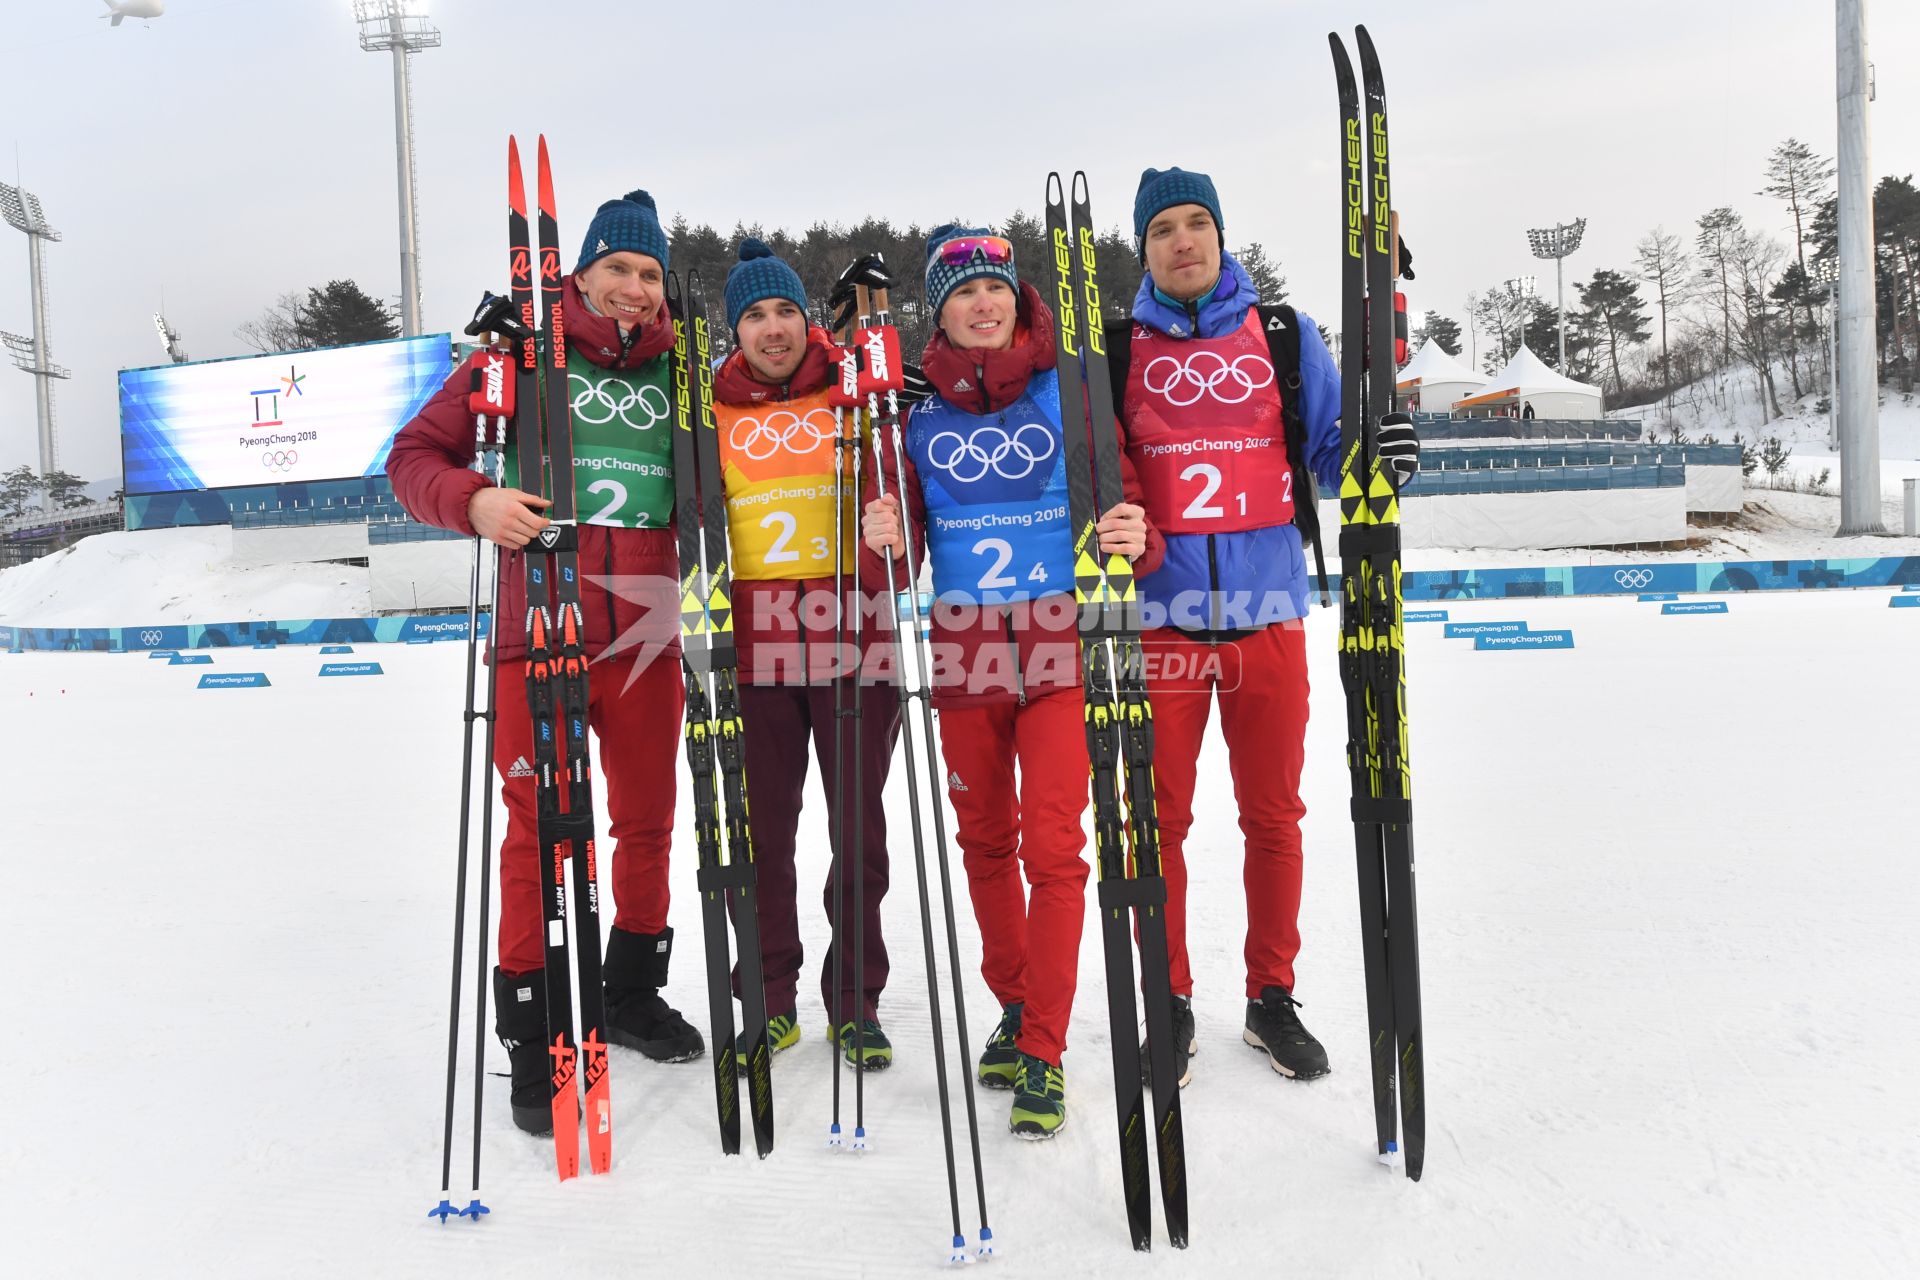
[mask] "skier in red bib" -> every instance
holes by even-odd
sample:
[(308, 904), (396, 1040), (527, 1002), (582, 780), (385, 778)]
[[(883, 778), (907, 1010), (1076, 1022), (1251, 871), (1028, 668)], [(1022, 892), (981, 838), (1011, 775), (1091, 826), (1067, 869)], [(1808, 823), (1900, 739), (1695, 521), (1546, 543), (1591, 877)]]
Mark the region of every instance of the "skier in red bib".
[[(1187, 931), (1187, 858), (1199, 750), (1217, 698), (1244, 846), (1246, 1008), (1243, 1037), (1283, 1075), (1306, 1080), (1328, 1072), (1326, 1052), (1299, 1020), (1294, 996), (1302, 870), (1300, 787), (1309, 696), (1304, 622), (1309, 589), (1302, 529), (1315, 530), (1311, 481), (1337, 486), (1340, 472), (1339, 374), (1310, 316), (1262, 303), (1251, 277), (1225, 248), (1220, 202), (1210, 177), (1176, 168), (1143, 172), (1134, 204), (1134, 230), (1147, 272), (1134, 303), (1111, 364), (1128, 450), (1144, 490), (1149, 519), (1167, 540), (1164, 561), (1141, 579), (1155, 736), (1155, 781), (1164, 871), (1180, 1085), (1188, 1083), (1196, 1043)], [(1409, 425), (1381, 428), (1382, 456), (1410, 474), (1419, 448)]]

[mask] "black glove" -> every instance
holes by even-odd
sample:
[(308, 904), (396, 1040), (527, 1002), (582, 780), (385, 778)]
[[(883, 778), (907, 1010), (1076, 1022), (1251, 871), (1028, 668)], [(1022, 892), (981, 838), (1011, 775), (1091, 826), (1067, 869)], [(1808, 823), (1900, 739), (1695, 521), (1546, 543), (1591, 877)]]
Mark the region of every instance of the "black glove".
[(1376, 437), (1376, 455), (1388, 469), (1390, 478), (1397, 493), (1418, 472), (1419, 464), (1420, 444), (1410, 415), (1402, 411), (1384, 415), (1380, 422)]
[(841, 273), (827, 299), (833, 314), (832, 330), (837, 333), (845, 329), (856, 316), (856, 287), (864, 286), (870, 290), (891, 289), (897, 285), (881, 256), (877, 254), (865, 254), (853, 261)]
[(1398, 243), (1400, 275), (1403, 279), (1414, 280), (1415, 276), (1412, 266), (1412, 257), (1410, 248), (1404, 238), (1400, 237)]

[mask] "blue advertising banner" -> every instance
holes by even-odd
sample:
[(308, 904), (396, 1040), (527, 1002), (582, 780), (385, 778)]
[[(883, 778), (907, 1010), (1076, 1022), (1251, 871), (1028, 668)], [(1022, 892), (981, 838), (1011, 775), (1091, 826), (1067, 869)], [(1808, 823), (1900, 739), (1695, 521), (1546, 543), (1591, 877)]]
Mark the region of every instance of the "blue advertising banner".
[(1403, 623), (1428, 622), (1444, 622), (1448, 620), (1449, 611), (1444, 609), (1438, 610), (1408, 610), (1403, 612)]
[(1493, 635), (1480, 635), (1475, 637), (1475, 651), (1527, 649), (1570, 649), (1574, 647), (1573, 636), (1571, 630), (1551, 630), (1521, 634)]
[(1673, 601), (1678, 599), (1677, 593), (1641, 593), (1637, 598), (1639, 602), (1656, 602)]
[(1902, 595), (1890, 598), (1890, 606), (1897, 608), (1920, 608), (1920, 596)]
[(1445, 625), (1444, 638), (1468, 638), (1489, 635), (1527, 633), (1528, 625), (1521, 621), (1487, 621), (1483, 622), (1450, 622)]
[[(22, 650), (117, 652), (136, 649), (167, 649), (175, 651), (271, 645), (350, 645), (356, 643), (391, 643), (415, 636), (423, 642), (439, 639), (465, 640), (467, 619), (462, 615), (422, 615), (195, 624), (137, 627), (11, 627), (11, 647)], [(482, 613), (479, 630), (482, 637), (488, 635), (488, 615)]]
[(1663, 615), (1702, 614), (1727, 614), (1729, 605), (1724, 601), (1670, 603), (1664, 604), (1661, 611)]
[(320, 648), (321, 655), (351, 654), (354, 652), (351, 646), (345, 645), (327, 645)]
[(270, 682), (264, 673), (255, 672), (251, 673), (206, 673), (201, 676), (198, 685), (200, 689), (219, 688), (251, 688), (270, 687)]
[(213, 660), (210, 654), (176, 654), (169, 659), (168, 665), (211, 665)]
[(350, 663), (323, 663), (318, 672), (320, 677), (376, 676), (384, 674), (380, 663), (371, 661)]
[(1803, 560), (1732, 562), (1649, 562), (1628, 564), (1409, 572), (1403, 576), (1403, 596), (1410, 601), (1672, 593), (1691, 594), (1759, 590), (1808, 590), (1849, 587), (1903, 587), (1920, 583), (1920, 557), (1889, 557), (1873, 559)]

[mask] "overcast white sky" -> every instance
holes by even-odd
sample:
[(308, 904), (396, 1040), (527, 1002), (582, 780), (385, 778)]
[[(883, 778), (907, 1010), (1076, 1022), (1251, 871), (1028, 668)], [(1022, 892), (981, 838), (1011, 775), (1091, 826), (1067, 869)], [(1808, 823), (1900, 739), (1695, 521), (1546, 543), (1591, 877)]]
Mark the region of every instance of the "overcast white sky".
[[(1325, 32), (1368, 20), (1389, 76), (1395, 196), (1420, 277), (1406, 287), (1411, 308), (1462, 316), (1465, 293), (1532, 270), (1551, 294), (1552, 266), (1529, 259), (1523, 230), (1585, 215), (1590, 225), (1568, 280), (1630, 262), (1633, 243), (1657, 223), (1678, 232), (1721, 203), (1782, 234), (1785, 209), (1756, 192), (1767, 151), (1791, 134), (1830, 156), (1835, 146), (1833, 3), (1816, 0), (1507, 0), (1340, 3), (1234, 0), (815, 5), (584, 0), (431, 0), (444, 45), (414, 59), (423, 285), (428, 326), (457, 329), (484, 287), (502, 289), (504, 135), (549, 135), (568, 262), (593, 204), (638, 185), (653, 190), (666, 217), (798, 227), (878, 213), (905, 223), (1039, 211), (1047, 170), (1085, 167), (1100, 223), (1125, 223), (1140, 168), (1178, 164), (1216, 177), (1231, 245), (1260, 240), (1281, 262), (1297, 306), (1335, 321), (1338, 208), (1335, 105)], [(232, 331), (282, 292), (347, 276), (390, 299), (399, 293), (390, 58), (359, 51), (349, 0), (170, 0), (163, 19), (108, 28), (100, 0), (0, 0), (0, 139), (65, 241), (48, 247), (55, 358), (74, 372), (58, 391), (63, 466), (91, 480), (119, 473), (116, 370), (162, 362), (150, 315), (162, 303), (194, 359), (244, 352)], [(1874, 174), (1920, 170), (1920, 5), (1873, 0), (1868, 21), (1879, 90), (1872, 117)], [(0, 469), (36, 460), (32, 379), (0, 365)], [(30, 331), (25, 237), (0, 226), (0, 329)]]

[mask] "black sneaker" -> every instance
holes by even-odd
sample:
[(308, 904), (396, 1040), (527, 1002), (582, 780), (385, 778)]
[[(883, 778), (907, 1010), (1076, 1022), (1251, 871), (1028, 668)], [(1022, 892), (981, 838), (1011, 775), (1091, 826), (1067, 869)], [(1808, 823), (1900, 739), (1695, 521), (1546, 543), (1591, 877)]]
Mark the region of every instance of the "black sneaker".
[(1262, 989), (1261, 999), (1248, 1001), (1244, 1042), (1266, 1053), (1275, 1072), (1297, 1079), (1313, 1079), (1327, 1074), (1330, 1069), (1324, 1047), (1301, 1023), (1295, 1011), (1298, 1003), (1285, 987), (1271, 986)]
[[(1190, 997), (1174, 995), (1172, 999), (1174, 1028), (1173, 1043), (1176, 1078), (1179, 1087), (1185, 1088), (1191, 1080), (1191, 1058), (1198, 1050)], [(1143, 1038), (1140, 1053), (1142, 1083), (1152, 1085), (1148, 1042)]]
[(987, 1043), (978, 1061), (977, 1080), (984, 1087), (999, 1089), (1014, 1089), (1016, 1082), (1016, 1072), (1019, 1055), (1015, 1043), (1022, 1023), (1023, 1003), (1013, 1003), (1004, 1008), (1002, 1017)]
[(679, 1062), (703, 1055), (705, 1044), (699, 1032), (661, 997), (658, 990), (666, 983), (673, 933), (670, 928), (649, 936), (615, 929), (611, 930), (603, 968), (607, 1039), (613, 1044), (633, 1048), (654, 1061)]

